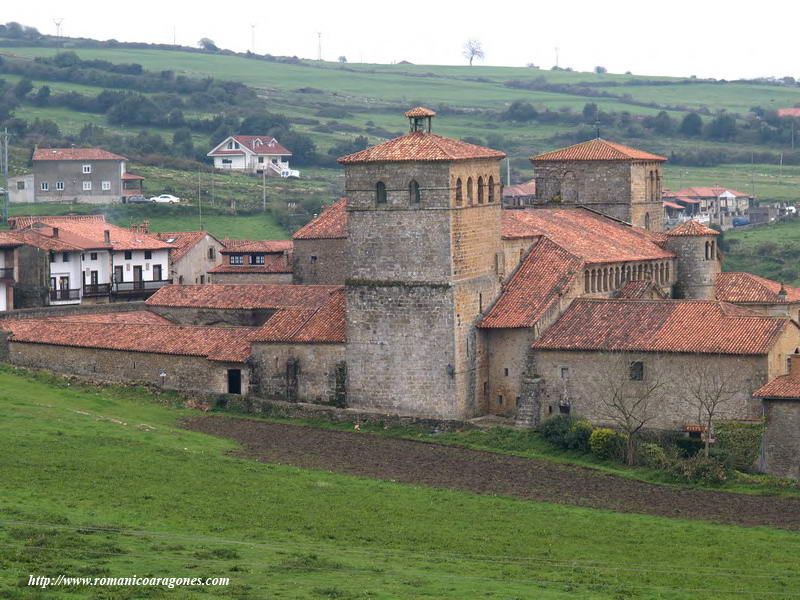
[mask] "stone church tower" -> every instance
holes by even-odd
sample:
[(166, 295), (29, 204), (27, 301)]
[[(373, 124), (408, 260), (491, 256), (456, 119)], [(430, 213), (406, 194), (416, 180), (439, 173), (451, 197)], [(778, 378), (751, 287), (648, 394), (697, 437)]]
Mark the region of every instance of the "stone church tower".
[(535, 170), (536, 192), (536, 204), (550, 208), (584, 206), (631, 224), (655, 231), (663, 231), (662, 182), (662, 166), (667, 158), (598, 138), (531, 158)]
[(715, 292), (717, 277), (720, 272), (720, 262), (716, 238), (720, 233), (694, 220), (689, 220), (667, 232), (667, 248), (676, 254), (677, 258), (676, 269), (676, 292), (679, 297), (687, 299), (702, 299), (713, 300), (716, 296)]
[(346, 348), (348, 405), (358, 407), (455, 419), (476, 415), (481, 391), (476, 389), (481, 371), (486, 369), (485, 351), (477, 338), (475, 324), (480, 315), (499, 295), (503, 264), (501, 249), (501, 199), (500, 162), (504, 153), (430, 133), (434, 112), (420, 107), (407, 112), (411, 129), (408, 134), (338, 159), (344, 167), (348, 217), (347, 344)]

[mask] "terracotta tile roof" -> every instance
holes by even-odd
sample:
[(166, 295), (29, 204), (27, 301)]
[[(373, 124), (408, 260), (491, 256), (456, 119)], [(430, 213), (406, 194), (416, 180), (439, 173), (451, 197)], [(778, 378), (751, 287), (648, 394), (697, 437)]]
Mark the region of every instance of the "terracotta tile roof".
[(23, 229), (37, 222), (58, 226), (65, 222), (83, 222), (88, 221), (105, 223), (105, 215), (65, 215), (61, 216), (41, 216), (37, 217), (31, 216), (27, 217), (23, 216), (13, 217), (8, 218), (10, 229), (14, 230)]
[(800, 117), (800, 108), (781, 108), (777, 110), (777, 115), (783, 117), (783, 116)]
[(245, 240), (230, 240), (230, 243), (225, 243), (225, 248), (219, 251), (223, 254), (248, 253), (281, 253), (292, 250), (293, 246), (292, 240), (259, 240), (255, 241)]
[(342, 289), (342, 286), (319, 285), (253, 284), (206, 284), (204, 285), (174, 285), (164, 286), (145, 302), (150, 306), (183, 307), (197, 307), (221, 309), (268, 309), (299, 308), (316, 309), (325, 301), (331, 292)]
[(502, 238), (507, 239), (518, 239), (545, 236), (568, 252), (590, 263), (601, 263), (672, 258), (674, 254), (657, 245), (664, 237), (637, 227), (632, 227), (583, 209), (527, 209), (523, 210), (504, 210), (502, 216)]
[(128, 160), (124, 157), (98, 148), (47, 148), (45, 149), (38, 149), (34, 151), (32, 161), (54, 160)]
[(452, 161), (487, 158), (500, 159), (506, 157), (505, 153), (465, 142), (422, 131), (415, 131), (402, 136), (352, 154), (340, 157), (337, 162), (344, 164), (380, 162), (419, 161)]
[(63, 221), (59, 222), (47, 218), (41, 222), (59, 227), (59, 237), (64, 237), (70, 235), (74, 236), (74, 240), (81, 239), (85, 242), (75, 242), (85, 244), (83, 249), (100, 248), (108, 248), (109, 244), (104, 243), (104, 232), (109, 230), (110, 238), (110, 248), (115, 251), (172, 249), (172, 245), (162, 241), (152, 234), (148, 234), (116, 226), (103, 221), (89, 220)]
[(347, 198), (341, 198), (331, 206), (327, 208), (315, 218), (296, 232), (293, 236), (293, 240), (332, 239), (343, 239), (347, 238), (347, 215), (346, 211), (347, 203)]
[(753, 311), (722, 302), (682, 300), (621, 300), (577, 299), (532, 347), (539, 349), (560, 350), (666, 352), (753, 355), (767, 354), (787, 327), (797, 327), (791, 320), (780, 317), (765, 316)]
[(561, 149), (541, 154), (531, 158), (532, 161), (595, 161), (618, 160), (628, 161), (632, 160), (643, 161), (667, 161), (665, 157), (643, 151), (605, 140), (601, 138), (591, 140)]
[(419, 106), (421, 107), (416, 107), (404, 113), (404, 117), (414, 118), (427, 117), (431, 117), (436, 116), (436, 112), (432, 110)]
[(110, 249), (110, 245), (92, 240), (73, 233), (60, 227), (56, 238), (54, 228), (49, 226), (34, 226), (29, 229), (17, 232), (17, 236), (24, 241), (26, 245), (46, 251), (65, 252), (77, 252), (87, 250)]
[(0, 231), (0, 247), (8, 248), (22, 245), (23, 241), (15, 234)]
[(681, 210), (687, 208), (683, 206), (670, 201), (662, 200), (662, 206), (670, 208), (677, 209)]
[(482, 328), (518, 328), (533, 327), (546, 312), (552, 306), (568, 291), (583, 264), (581, 260), (546, 238), (542, 238), (534, 247), (525, 258), (504, 288), (503, 293), (478, 324)]
[[(282, 155), (291, 156), (292, 152), (280, 144), (274, 137), (266, 135), (235, 135), (231, 137), (241, 145), (257, 155)], [(235, 150), (222, 149), (218, 150), (213, 150), (207, 154), (213, 156), (219, 154), (241, 154), (241, 150)]]
[[(716, 283), (716, 300), (734, 303), (767, 303), (771, 304), (800, 302), (800, 287), (785, 286), (778, 282), (759, 277), (748, 273), (730, 272), (728, 273), (718, 273)], [(780, 298), (779, 293), (782, 287), (786, 298)]]
[(759, 398), (800, 399), (800, 377), (789, 374), (777, 377), (752, 393), (752, 396)]
[(665, 234), (668, 236), (698, 236), (719, 235), (719, 232), (706, 226), (699, 222), (693, 219), (690, 219), (670, 230)]
[(134, 173), (127, 172), (122, 175), (122, 180), (143, 180), (146, 179), (142, 176), (133, 174)]
[(751, 195), (749, 194), (742, 193), (732, 189), (718, 186), (710, 187), (699, 187), (685, 188), (676, 192), (677, 196), (692, 198), (715, 198), (727, 191), (737, 197), (748, 197)]
[[(81, 323), (119, 323), (142, 324), (167, 325), (173, 324), (171, 321), (152, 312), (144, 310), (136, 311), (104, 313), (90, 313), (61, 316), (39, 317), (32, 319), (17, 319), (20, 320), (51, 321)], [(1, 324), (6, 321), (0, 321)]]
[(621, 299), (643, 299), (650, 293), (653, 288), (653, 283), (645, 280), (638, 280), (634, 281), (626, 281), (617, 292), (616, 298)]
[(503, 187), (503, 198), (511, 197), (530, 196), (535, 196), (536, 188), (536, 184), (534, 179), (524, 183)]
[(5, 319), (0, 325), (12, 334), (11, 341), (17, 342), (138, 352), (205, 357), (211, 360), (230, 362), (245, 362), (250, 354), (250, 344), (248, 338), (255, 329), (246, 327), (211, 327), (126, 323), (56, 321), (52, 319), (35, 319), (27, 320)]
[(170, 251), (171, 262), (175, 263), (208, 235), (219, 243), (218, 239), (207, 231), (189, 231), (187, 232), (161, 232), (153, 234), (159, 239), (174, 246)]
[(240, 265), (221, 264), (208, 270), (208, 273), (293, 273), (293, 263), (290, 255), (286, 255), (282, 254), (269, 254), (265, 256), (265, 265), (254, 265), (250, 264)]
[(329, 292), (323, 302), (317, 308), (281, 309), (268, 319), (266, 323), (251, 336), (251, 341), (279, 343), (342, 343), (346, 342), (345, 333), (345, 290), (340, 287)]

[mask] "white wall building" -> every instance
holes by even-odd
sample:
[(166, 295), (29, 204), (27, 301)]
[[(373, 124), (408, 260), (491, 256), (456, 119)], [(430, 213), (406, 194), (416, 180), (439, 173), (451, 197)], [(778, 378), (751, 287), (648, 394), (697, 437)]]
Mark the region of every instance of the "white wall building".
[(264, 174), (270, 177), (299, 177), (299, 171), (290, 169), (288, 159), (293, 154), (271, 136), (236, 135), (226, 138), (206, 155), (213, 158), (215, 168), (238, 170), (251, 173)]

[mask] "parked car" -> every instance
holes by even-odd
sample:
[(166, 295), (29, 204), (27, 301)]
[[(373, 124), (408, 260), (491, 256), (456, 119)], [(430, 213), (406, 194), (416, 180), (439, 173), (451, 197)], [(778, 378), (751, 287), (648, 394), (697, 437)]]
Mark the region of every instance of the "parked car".
[(741, 226), (745, 226), (750, 224), (750, 221), (748, 217), (744, 216), (739, 216), (732, 219), (732, 225), (736, 227)]
[(151, 200), (141, 195), (132, 195), (124, 198), (124, 203), (146, 203), (151, 202)]
[(166, 194), (160, 194), (162, 195), (151, 197), (150, 200), (151, 202), (160, 203), (168, 203), (172, 204), (179, 203), (180, 199), (174, 195)]

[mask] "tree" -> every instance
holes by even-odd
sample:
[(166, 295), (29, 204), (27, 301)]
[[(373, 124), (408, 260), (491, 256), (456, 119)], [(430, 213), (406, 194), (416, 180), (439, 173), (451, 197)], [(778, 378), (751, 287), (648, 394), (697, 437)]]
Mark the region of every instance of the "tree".
[(538, 115), (538, 113), (534, 107), (528, 102), (523, 100), (514, 100), (507, 110), (502, 113), (501, 118), (502, 120), (506, 120), (522, 122), (529, 121), (536, 119)]
[(37, 91), (33, 99), (34, 104), (38, 106), (48, 106), (51, 94), (51, 90), (49, 86), (43, 84)]
[(203, 49), (209, 51), (215, 52), (219, 51), (219, 49), (215, 42), (209, 38), (205, 37), (198, 40), (198, 46)]
[(685, 136), (694, 137), (701, 135), (703, 125), (702, 118), (697, 113), (691, 112), (686, 115), (682, 120), (679, 129), (680, 133)]
[(715, 420), (719, 415), (728, 409), (734, 400), (743, 391), (739, 374), (744, 370), (739, 364), (740, 360), (732, 361), (731, 357), (716, 357), (721, 360), (713, 360), (707, 357), (699, 357), (691, 362), (681, 375), (680, 391), (684, 394), (686, 403), (693, 409), (697, 411), (699, 421), (704, 425), (706, 430), (704, 450), (704, 456), (709, 457), (709, 448)]
[(705, 132), (707, 138), (717, 140), (731, 140), (736, 134), (737, 130), (735, 116), (728, 114), (721, 114), (706, 125)]
[(583, 117), (586, 122), (593, 122), (597, 119), (598, 115), (599, 109), (596, 103), (589, 102), (585, 104), (582, 111)]
[(19, 99), (23, 99), (26, 95), (32, 91), (34, 87), (30, 79), (24, 78), (19, 80), (13, 89), (13, 93), (15, 97)]
[(346, 63), (348, 62), (346, 56), (343, 55), (338, 57), (338, 62), (341, 63)]
[(652, 129), (656, 132), (662, 135), (669, 135), (673, 133), (675, 129), (675, 122), (666, 111), (661, 111), (654, 117), (648, 117), (644, 119), (645, 126)]
[(603, 74), (607, 73), (607, 69), (605, 67), (601, 66), (597, 66), (594, 68), (594, 72), (597, 74)]
[(636, 465), (636, 456), (637, 442), (643, 428), (657, 417), (657, 410), (663, 399), (666, 383), (661, 370), (652, 366), (661, 362), (658, 358), (648, 357), (626, 352), (612, 352), (602, 356), (598, 364), (605, 364), (597, 389), (599, 395), (601, 416), (611, 422), (626, 436), (626, 461), (628, 465)]
[(469, 65), (472, 66), (473, 60), (477, 58), (481, 60), (485, 58), (485, 55), (480, 41), (472, 38), (466, 41), (464, 45), (462, 55), (469, 61)]

